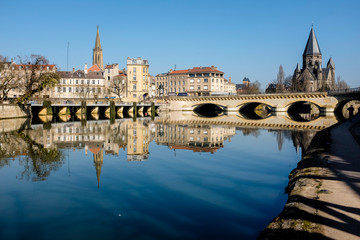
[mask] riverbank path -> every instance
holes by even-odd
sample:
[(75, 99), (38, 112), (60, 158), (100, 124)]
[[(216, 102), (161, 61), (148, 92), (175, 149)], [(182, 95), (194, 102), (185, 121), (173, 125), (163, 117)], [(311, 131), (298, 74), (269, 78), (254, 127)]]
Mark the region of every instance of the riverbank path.
[(323, 228), (325, 237), (332, 239), (350, 240), (360, 239), (360, 115), (358, 114), (352, 122), (348, 121), (331, 129), (331, 151), (328, 157), (329, 164), (328, 173), (323, 180), (321, 189), (325, 189), (324, 194), (319, 194), (321, 206), (318, 210), (318, 215), (322, 220)]

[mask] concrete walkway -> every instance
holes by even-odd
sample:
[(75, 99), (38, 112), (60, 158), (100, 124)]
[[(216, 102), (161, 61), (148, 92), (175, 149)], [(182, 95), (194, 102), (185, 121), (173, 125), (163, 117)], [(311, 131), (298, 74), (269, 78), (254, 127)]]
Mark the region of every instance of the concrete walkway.
[(350, 122), (348, 121), (317, 133), (308, 149), (296, 168), (289, 174), (289, 183), (287, 189), (289, 196), (288, 200), (282, 212), (275, 218), (270, 223), (259, 235), (258, 239), (271, 240), (275, 239), (280, 240), (286, 239), (299, 240), (308, 239), (325, 240), (360, 240), (360, 127), (360, 114)]
[(357, 115), (352, 122), (348, 121), (331, 129), (331, 139), (332, 141), (330, 153), (328, 157), (329, 164), (326, 176), (323, 180), (320, 192), (318, 201), (321, 203), (318, 211), (318, 215), (322, 220), (323, 235), (330, 239), (339, 239), (344, 240), (349, 239), (360, 239), (360, 145), (355, 139), (356, 135), (360, 134), (360, 115)]

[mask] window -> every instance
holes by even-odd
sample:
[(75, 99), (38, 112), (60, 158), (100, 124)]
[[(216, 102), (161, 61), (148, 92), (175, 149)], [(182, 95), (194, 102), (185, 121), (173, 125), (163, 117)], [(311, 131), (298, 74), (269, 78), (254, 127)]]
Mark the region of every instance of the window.
[(206, 84), (204, 87), (204, 90), (207, 90), (208, 88), (208, 86)]
[(77, 80), (75, 82), (77, 85), (79, 81)]
[(136, 67), (133, 67), (133, 72), (136, 73)]
[(201, 81), (201, 79), (197, 79), (197, 82), (200, 83)]
[(133, 84), (133, 90), (136, 90), (136, 84)]
[(89, 85), (90, 84), (90, 80), (87, 80), (87, 84)]
[(194, 83), (194, 79), (190, 79), (190, 83)]
[(95, 80), (92, 80), (92, 84), (95, 84)]
[(136, 94), (133, 94), (133, 98), (136, 98)]
[(72, 92), (72, 88), (70, 87), (68, 88), (69, 92)]
[(61, 88), (59, 86), (57, 89), (57, 92), (61, 92)]
[(214, 81), (214, 79), (212, 79), (212, 84)]
[(81, 80), (81, 84), (84, 84), (84, 80)]
[(136, 76), (133, 76), (133, 80), (136, 81)]
[(108, 76), (108, 80), (110, 80), (110, 76)]
[(200, 90), (202, 88), (199, 86), (197, 86), (197, 89)]
[(208, 79), (204, 79), (204, 83), (208, 83)]
[(66, 87), (63, 87), (63, 91), (65, 94), (66, 91)]
[(183, 85), (185, 85), (185, 81), (183, 81)]
[(194, 90), (194, 86), (190, 86), (190, 90)]

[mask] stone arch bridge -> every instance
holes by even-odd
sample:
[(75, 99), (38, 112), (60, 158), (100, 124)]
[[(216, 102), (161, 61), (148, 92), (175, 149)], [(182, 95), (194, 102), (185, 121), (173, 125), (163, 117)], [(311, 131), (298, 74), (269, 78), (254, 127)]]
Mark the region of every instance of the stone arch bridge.
[(192, 111), (207, 104), (215, 105), (225, 111), (232, 112), (237, 112), (246, 106), (253, 105), (253, 108), (260, 104), (264, 104), (270, 108), (272, 112), (287, 112), (292, 105), (303, 102), (309, 102), (315, 104), (319, 109), (322, 114), (331, 113), (336, 112), (339, 107), (341, 108), (348, 102), (352, 100), (360, 100), (360, 88), (354, 88), (341, 91), (325, 92), (301, 93), (261, 94), (255, 94), (231, 96), (217, 96), (173, 97), (169, 97), (165, 99), (168, 108), (173, 111)]

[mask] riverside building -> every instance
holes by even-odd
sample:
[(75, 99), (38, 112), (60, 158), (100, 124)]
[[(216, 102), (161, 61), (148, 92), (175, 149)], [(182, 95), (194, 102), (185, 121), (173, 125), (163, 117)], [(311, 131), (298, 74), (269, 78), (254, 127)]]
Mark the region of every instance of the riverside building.
[(183, 70), (171, 70), (167, 73), (158, 74), (156, 77), (156, 87), (157, 89), (156, 96), (160, 97), (163, 96), (172, 96), (179, 95), (198, 96), (221, 95), (231, 95), (236, 93), (236, 89), (235, 84), (231, 83), (231, 79), (227, 80), (224, 76), (224, 72), (218, 70), (217, 67), (212, 66), (210, 67), (195, 67), (191, 69)]

